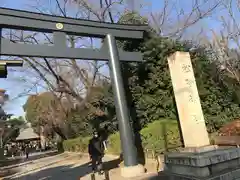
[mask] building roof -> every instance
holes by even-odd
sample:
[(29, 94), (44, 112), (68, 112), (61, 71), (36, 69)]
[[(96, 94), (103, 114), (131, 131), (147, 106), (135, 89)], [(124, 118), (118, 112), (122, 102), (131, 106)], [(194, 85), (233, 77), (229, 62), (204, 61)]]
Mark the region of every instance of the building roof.
[(20, 134), (19, 135), (16, 139), (17, 141), (26, 140), (38, 139), (40, 138), (38, 134), (35, 133), (32, 127), (28, 125), (28, 127), (20, 130)]

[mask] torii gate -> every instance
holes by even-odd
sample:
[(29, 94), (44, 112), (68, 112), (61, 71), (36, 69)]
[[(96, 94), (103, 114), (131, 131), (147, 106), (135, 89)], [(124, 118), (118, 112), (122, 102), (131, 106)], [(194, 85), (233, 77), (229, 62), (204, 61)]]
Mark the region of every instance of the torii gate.
[[(53, 33), (54, 42), (54, 46), (42, 45), (32, 45), (11, 43), (9, 40), (1, 38), (0, 45), (0, 55), (11, 56), (17, 56), (21, 57), (25, 56), (30, 57), (59, 58), (66, 58), (71, 59), (71, 58), (87, 60), (96, 60), (109, 61), (112, 82), (115, 100), (116, 111), (119, 127), (122, 149), (125, 167), (122, 170), (122, 176), (137, 176), (144, 172), (144, 168), (138, 164), (136, 148), (134, 144), (133, 135), (130, 123), (130, 114), (128, 110), (121, 72), (120, 61), (141, 62), (142, 60), (142, 56), (140, 52), (127, 52), (117, 49), (116, 39), (142, 39), (144, 33), (147, 29), (147, 26), (143, 25), (139, 26), (118, 24), (105, 23), (94, 21), (82, 20), (49, 15), (24, 11), (2, 8), (0, 8), (0, 29), (4, 28), (42, 32), (47, 33)], [(74, 35), (91, 37), (106, 38), (102, 47), (100, 50), (89, 49), (81, 48), (83, 49), (69, 48), (66, 45), (66, 35)], [(6, 60), (3, 65), (6, 67)], [(8, 61), (9, 63), (13, 61)]]

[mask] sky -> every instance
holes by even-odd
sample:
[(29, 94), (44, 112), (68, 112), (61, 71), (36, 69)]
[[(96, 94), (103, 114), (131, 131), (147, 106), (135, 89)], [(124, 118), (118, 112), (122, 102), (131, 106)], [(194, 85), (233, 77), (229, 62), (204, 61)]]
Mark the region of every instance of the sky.
[[(19, 82), (15, 82), (18, 80), (13, 80), (10, 78), (6, 78), (8, 79), (0, 79), (1, 88), (6, 89), (11, 98), (18, 96), (24, 89), (24, 86)], [(27, 96), (19, 98), (9, 101), (4, 108), (7, 112), (15, 115), (16, 116), (20, 116), (24, 115), (24, 112), (22, 108), (23, 104), (26, 102)], [(28, 4), (33, 4), (37, 1), (35, 0), (0, 0), (0, 6), (9, 8), (27, 10), (31, 10), (31, 8)], [(143, 9), (144, 13), (151, 11), (156, 12), (160, 9), (161, 9), (162, 5), (159, 0), (148, 0), (146, 5)], [(210, 28), (217, 28), (218, 24), (213, 21), (209, 19), (200, 24), (200, 26), (202, 26)], [(189, 7), (188, 6), (189, 0), (182, 0), (181, 2), (181, 6)], [(15, 71), (15, 77), (19, 75)], [(199, 29), (199, 26), (194, 27), (198, 29)], [(188, 8), (186, 8), (187, 12)], [(9, 72), (12, 73), (13, 73), (14, 72)], [(11, 75), (8, 76), (12, 76), (12, 74)]]

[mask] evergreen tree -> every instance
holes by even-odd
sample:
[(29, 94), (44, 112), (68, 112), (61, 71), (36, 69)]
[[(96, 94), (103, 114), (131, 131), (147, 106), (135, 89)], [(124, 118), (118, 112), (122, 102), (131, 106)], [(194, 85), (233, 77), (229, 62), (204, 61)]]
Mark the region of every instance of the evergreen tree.
[[(143, 127), (150, 122), (164, 118), (177, 119), (177, 115), (172, 85), (167, 61), (167, 57), (177, 51), (190, 52), (192, 62), (198, 89), (204, 114), (207, 125), (210, 132), (214, 131), (220, 127), (224, 123), (240, 117), (240, 110), (239, 103), (234, 100), (234, 91), (229, 91), (222, 81), (220, 81), (216, 74), (217, 66), (209, 57), (212, 52), (201, 47), (196, 47), (190, 42), (180, 42), (157, 36), (153, 31), (149, 31), (144, 41), (145, 42), (129, 42), (127, 41), (118, 43), (125, 51), (141, 51), (144, 56), (144, 62), (140, 64), (133, 63), (129, 64), (124, 64), (123, 68), (127, 69), (130, 75), (129, 82), (134, 101), (138, 119)], [(122, 22), (130, 21), (139, 22), (140, 25), (145, 22), (140, 18), (133, 20), (136, 15), (135, 13), (130, 19), (129, 14), (122, 18)]]

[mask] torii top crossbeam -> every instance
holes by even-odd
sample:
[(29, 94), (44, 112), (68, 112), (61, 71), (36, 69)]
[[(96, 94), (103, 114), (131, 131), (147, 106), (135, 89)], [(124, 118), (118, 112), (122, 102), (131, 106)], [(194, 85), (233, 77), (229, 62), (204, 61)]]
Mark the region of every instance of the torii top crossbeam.
[[(71, 35), (93, 37), (105, 38), (110, 33), (114, 38), (119, 39), (142, 39), (145, 31), (147, 30), (147, 26), (143, 25), (133, 25), (115, 24), (92, 21), (56, 16), (25, 11), (9, 9), (5, 8), (0, 8), (0, 30), (3, 28), (15, 29), (33, 31), (49, 33), (53, 33), (54, 46), (11, 43), (8, 39), (0, 38), (0, 55), (10, 56), (29, 57), (58, 58), (65, 58), (91, 60), (99, 60), (108, 61), (109, 59), (108, 51), (104, 47), (100, 49), (74, 48), (70, 48), (66, 46), (66, 35)], [(141, 53), (137, 52), (125, 52), (119, 49), (119, 60), (124, 61), (142, 61), (142, 57)]]
[[(35, 31), (46, 32), (52, 33), (58, 31), (65, 32), (66, 34), (73, 35), (85, 36), (94, 37), (104, 38), (107, 34), (111, 34), (117, 39), (140, 39), (143, 37), (143, 33), (146, 29), (146, 26), (142, 25), (129, 25), (119, 24), (105, 23), (96, 21), (82, 20), (71, 18), (67, 18), (63, 17), (37, 13), (19, 10), (16, 10), (4, 8), (0, 8), (0, 26), (3, 26), (7, 28)], [(63, 24), (62, 29), (61, 27), (57, 28), (55, 25), (59, 23)]]

